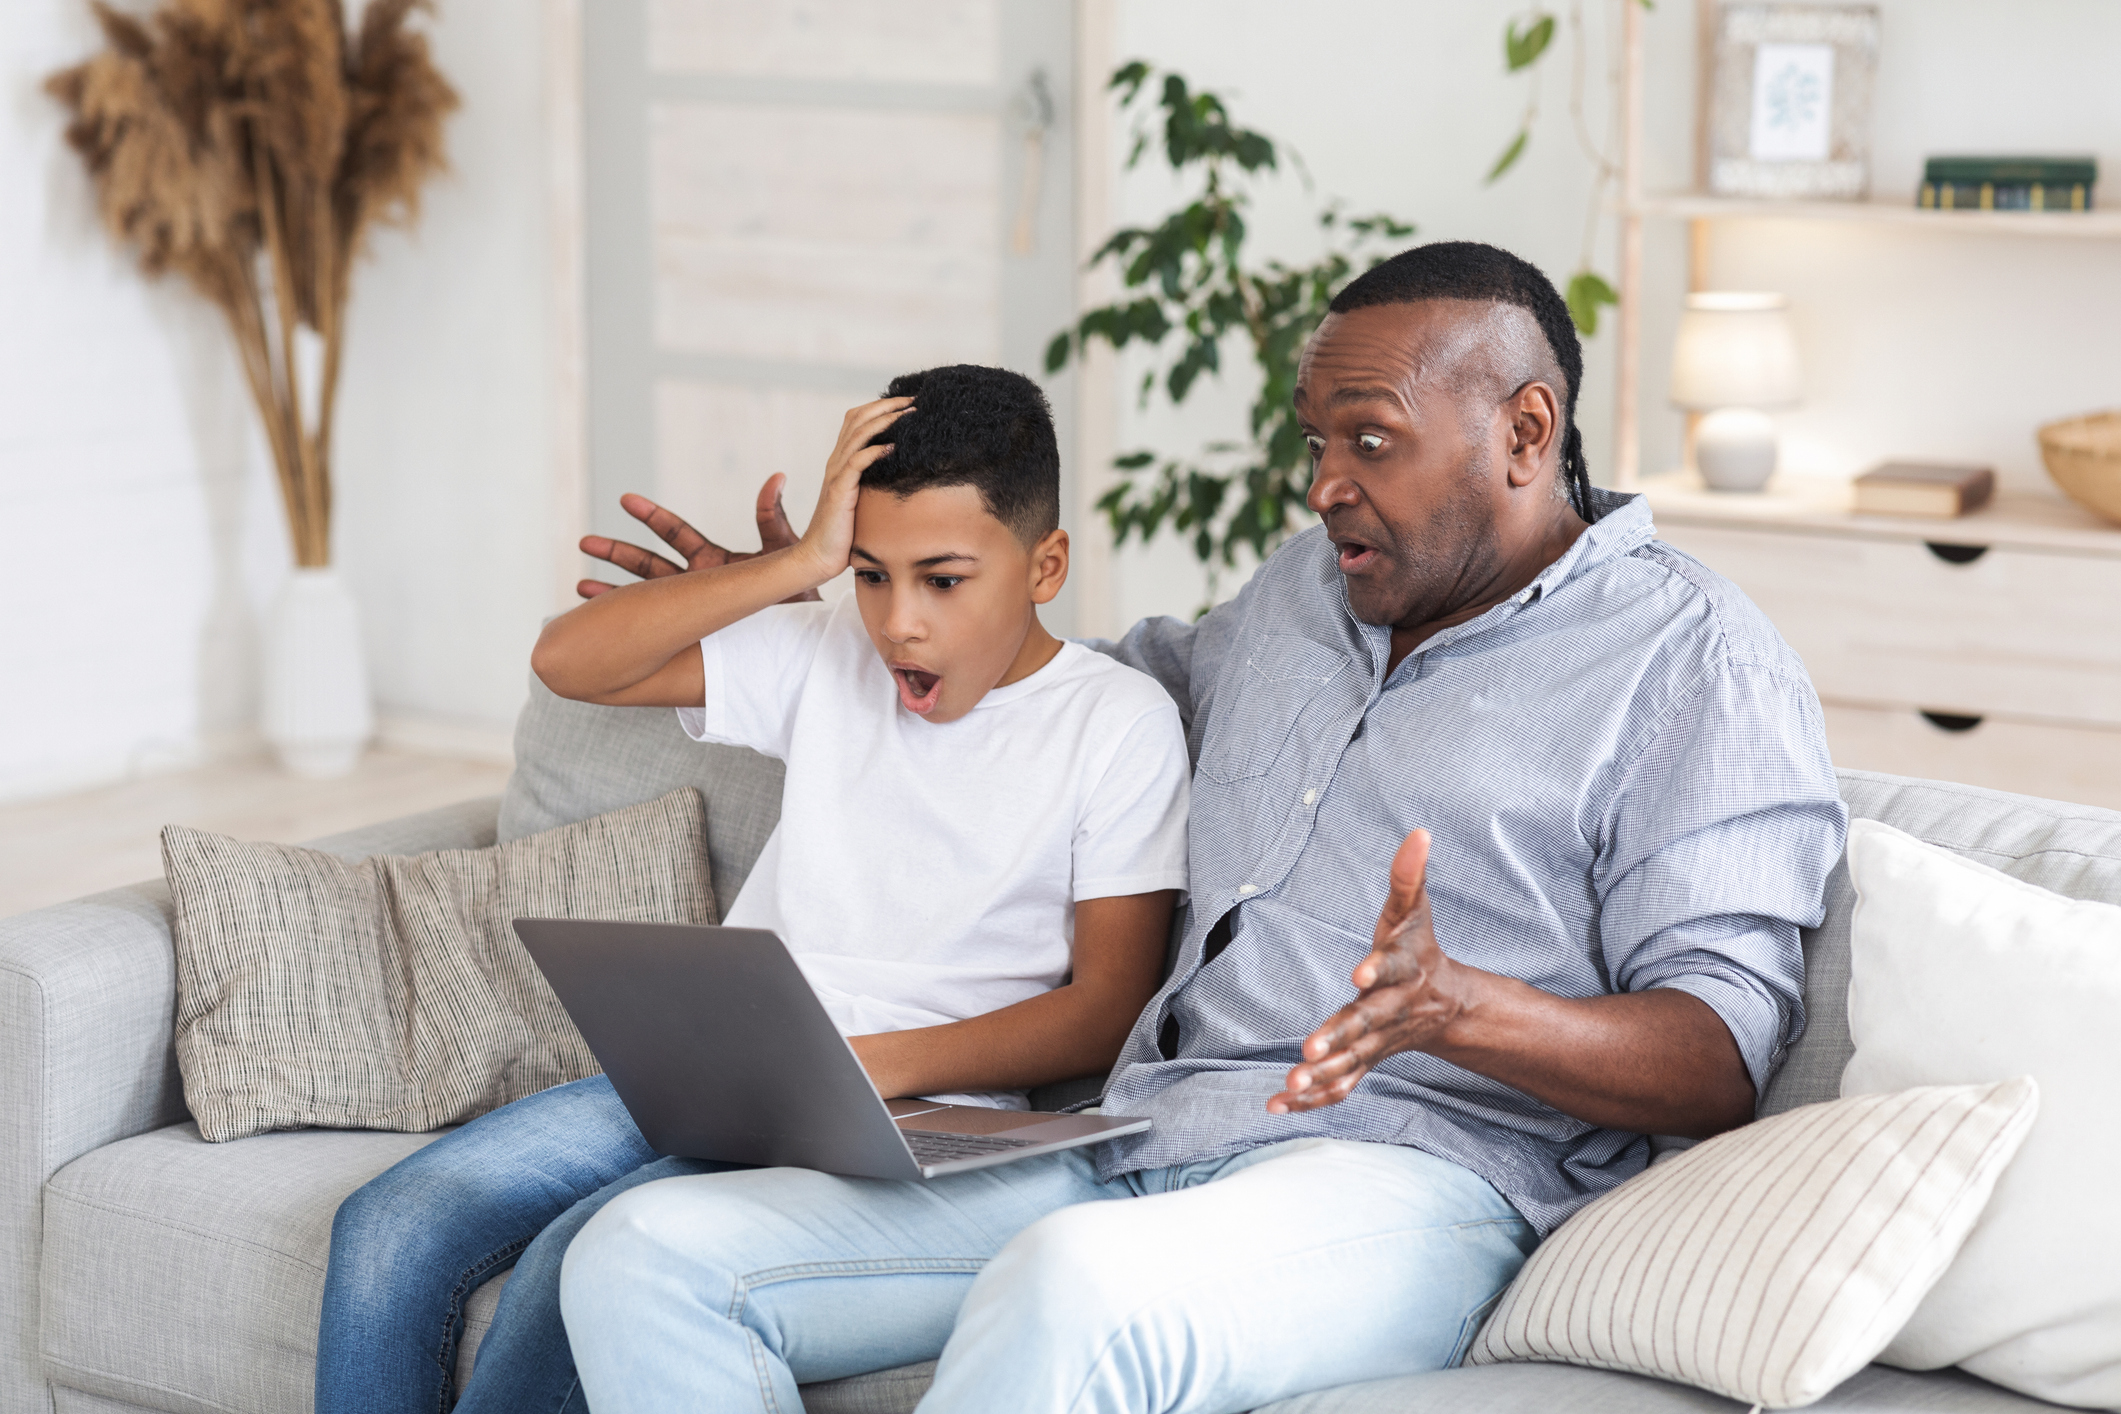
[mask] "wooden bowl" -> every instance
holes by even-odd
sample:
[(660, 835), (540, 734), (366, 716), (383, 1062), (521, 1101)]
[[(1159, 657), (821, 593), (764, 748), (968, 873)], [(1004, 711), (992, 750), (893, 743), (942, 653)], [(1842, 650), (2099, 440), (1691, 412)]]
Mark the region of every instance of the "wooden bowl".
[(2038, 438), (2046, 468), (2060, 489), (2078, 504), (2107, 520), (2121, 525), (2121, 410), (2111, 410), (2051, 423), (2039, 429)]

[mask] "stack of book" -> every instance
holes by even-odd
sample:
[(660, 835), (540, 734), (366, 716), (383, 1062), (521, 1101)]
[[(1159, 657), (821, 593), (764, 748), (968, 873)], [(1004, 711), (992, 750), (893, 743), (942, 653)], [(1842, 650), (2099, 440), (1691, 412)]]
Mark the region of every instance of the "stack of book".
[(1872, 469), (1854, 480), (1854, 511), (1859, 514), (1869, 514), (1950, 518), (1964, 515), (1985, 505), (1993, 495), (1995, 481), (1993, 469), (1987, 466), (1901, 462), (1887, 462)]
[(1917, 204), (1924, 209), (1957, 210), (2016, 210), (2058, 212), (2090, 211), (2097, 174), (2096, 158), (2087, 157), (1934, 157), (1928, 158)]

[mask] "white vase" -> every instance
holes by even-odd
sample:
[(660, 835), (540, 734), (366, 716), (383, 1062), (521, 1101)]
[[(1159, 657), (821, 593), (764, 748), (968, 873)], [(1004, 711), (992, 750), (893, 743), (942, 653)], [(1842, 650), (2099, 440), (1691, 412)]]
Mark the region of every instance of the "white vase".
[(344, 776), (352, 770), (373, 731), (374, 721), (355, 600), (334, 569), (295, 568), (273, 605), (264, 634), (263, 732), (287, 770), (298, 776), (320, 779)]

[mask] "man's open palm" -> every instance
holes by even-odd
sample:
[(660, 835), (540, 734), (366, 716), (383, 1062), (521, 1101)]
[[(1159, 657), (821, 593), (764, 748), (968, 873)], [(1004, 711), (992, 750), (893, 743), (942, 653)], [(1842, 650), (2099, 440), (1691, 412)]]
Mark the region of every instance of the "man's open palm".
[[(755, 552), (731, 551), (713, 542), (675, 514), (643, 496), (630, 493), (621, 497), (621, 506), (685, 561), (682, 566), (639, 546), (598, 535), (584, 536), (578, 545), (582, 553), (611, 564), (642, 579), (658, 578), (691, 570), (716, 567), (796, 544), (799, 538), (788, 520), (781, 497), (786, 477), (777, 473), (762, 486), (755, 512), (762, 548)], [(614, 588), (611, 583), (584, 578), (575, 588), (585, 600)], [(814, 589), (798, 598), (814, 600), (820, 597)]]
[(1269, 1112), (1288, 1114), (1325, 1107), (1346, 1098), (1371, 1068), (1392, 1054), (1429, 1047), (1464, 1008), (1449, 983), (1453, 965), (1436, 941), (1425, 884), (1430, 838), (1424, 829), (1411, 832), (1396, 852), (1389, 871), (1390, 890), (1373, 935), (1373, 950), (1351, 974), (1360, 995), (1307, 1038), (1302, 1049), (1304, 1061), (1289, 1072), (1284, 1091), (1266, 1101)]

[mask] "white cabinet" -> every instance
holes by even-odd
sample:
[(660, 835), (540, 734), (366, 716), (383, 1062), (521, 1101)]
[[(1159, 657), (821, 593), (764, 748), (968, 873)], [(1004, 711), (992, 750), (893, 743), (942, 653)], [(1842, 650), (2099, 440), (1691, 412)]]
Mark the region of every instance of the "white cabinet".
[(1646, 485), (1661, 538), (1736, 583), (1769, 617), (1805, 662), (1824, 705), (1831, 748), (1838, 765), (1951, 780), (2084, 803), (2121, 807), (2121, 533), (2055, 496), (2007, 495), (1977, 514), (1944, 522), (1850, 515), (1845, 484), (1786, 483), (1762, 496), (1715, 495), (1675, 477)]

